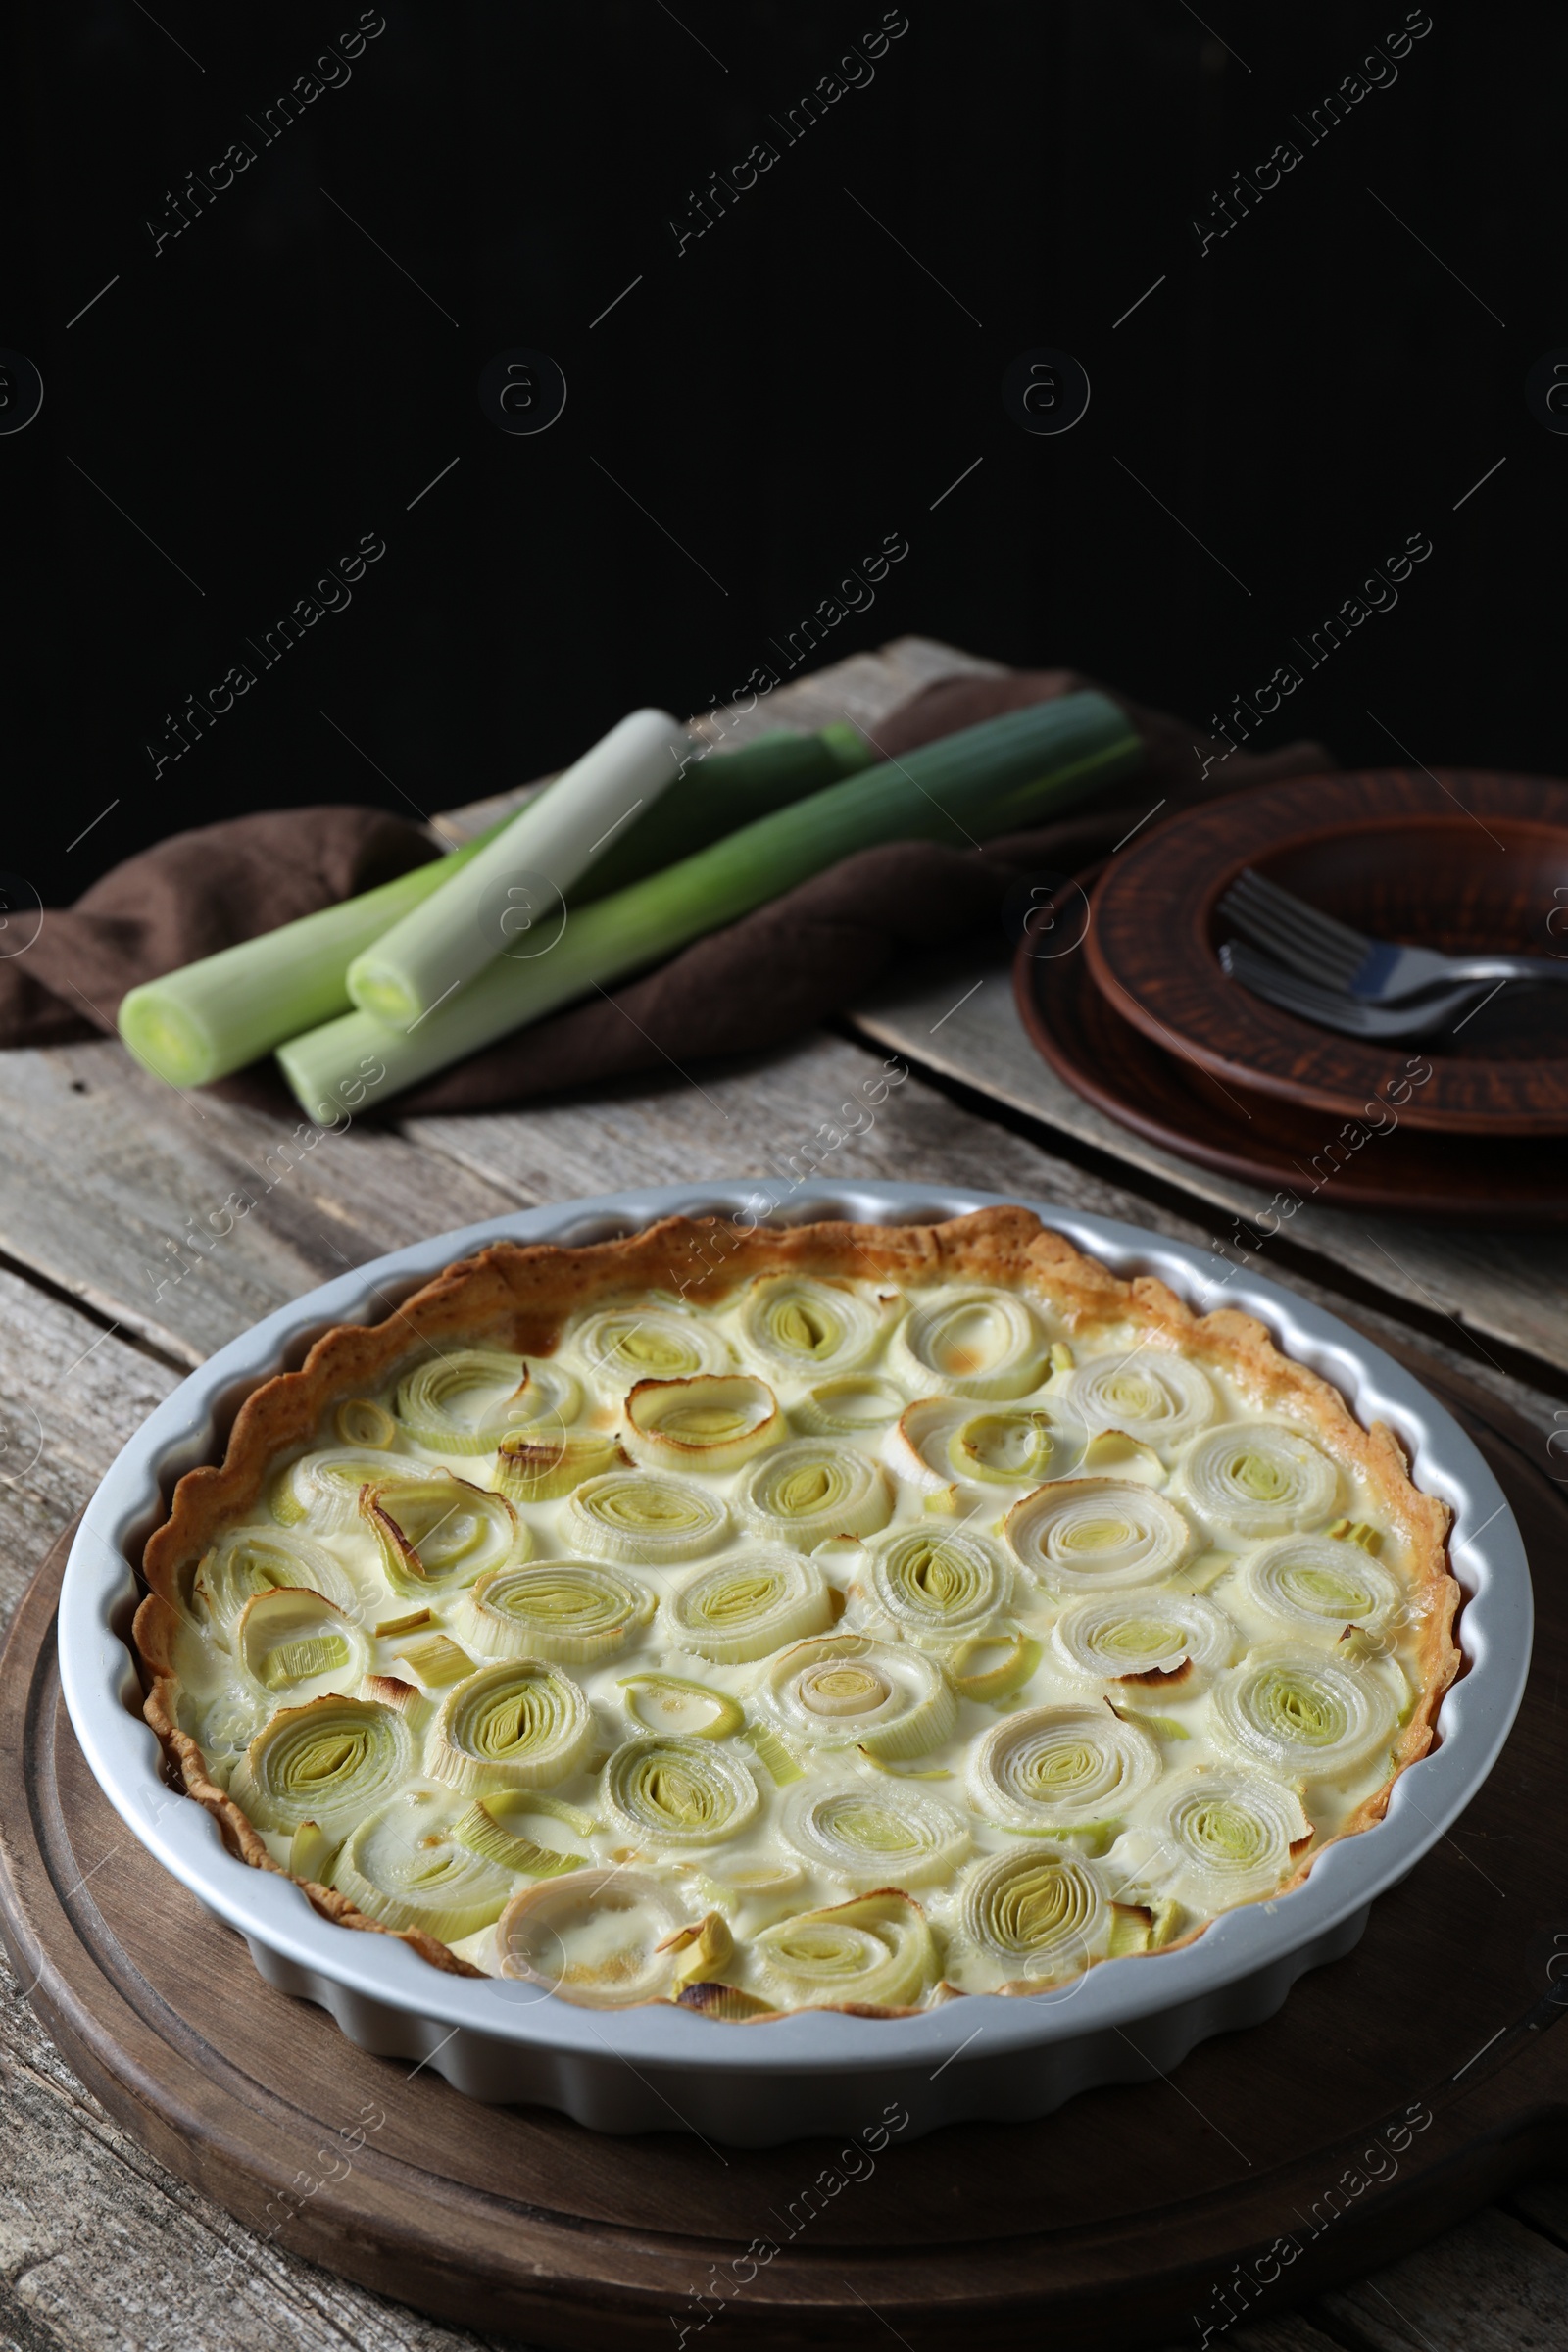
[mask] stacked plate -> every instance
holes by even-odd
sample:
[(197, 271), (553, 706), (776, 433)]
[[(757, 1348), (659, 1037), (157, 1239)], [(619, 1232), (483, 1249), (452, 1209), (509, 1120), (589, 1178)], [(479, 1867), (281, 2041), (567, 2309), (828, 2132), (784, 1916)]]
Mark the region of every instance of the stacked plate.
[(1376, 1044), (1325, 1029), (1266, 1003), (1224, 973), (1218, 949), (1233, 932), (1218, 908), (1229, 887), (1250, 867), (1367, 935), (1462, 954), (1505, 950), (1568, 958), (1568, 785), (1537, 778), (1454, 769), (1355, 771), (1301, 778), (1198, 806), (1144, 835), (1088, 878), (1091, 915), (1080, 952), (1062, 956), (1026, 937), (1015, 962), (1014, 988), (1029, 1036), (1057, 1074), (1110, 1116), (1166, 1149), (1210, 1167), (1332, 1203), (1494, 1223), (1568, 1224), (1560, 1137), (1568, 1132), (1568, 990), (1508, 982), (1434, 1036)]

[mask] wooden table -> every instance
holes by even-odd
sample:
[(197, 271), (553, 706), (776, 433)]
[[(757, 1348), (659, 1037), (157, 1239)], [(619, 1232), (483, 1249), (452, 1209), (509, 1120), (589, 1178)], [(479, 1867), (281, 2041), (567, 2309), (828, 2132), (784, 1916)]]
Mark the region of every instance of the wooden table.
[[(1072, 1203), (1196, 1241), (1222, 1240), (1265, 1200), (1142, 1144), (1068, 1094), (1023, 1040), (1001, 956), (919, 973), (843, 1024), (747, 1066), (703, 1071), (700, 1089), (675, 1075), (514, 1114), (414, 1120), (371, 1134), (356, 1128), (301, 1158), (284, 1150), (291, 1127), (214, 1098), (175, 1096), (106, 1042), (0, 1056), (0, 1604), (8, 1617), (36, 1565), (123, 1441), (186, 1371), (264, 1313), (332, 1274), (414, 1238), (565, 1196), (710, 1173), (784, 1177), (822, 1142), (840, 1104), (890, 1052), (911, 1068), (870, 1128), (822, 1159), (823, 1175), (938, 1178)], [(57, 2346), (297, 2352), (442, 2352), (473, 2339), (316, 2271), (251, 2234), (150, 2160), (76, 2082), (36, 2024), (22, 1989), (0, 1968), (0, 2352)], [(1418, 1344), (1502, 1396), (1540, 1431), (1544, 1463), (1568, 1469), (1568, 1239), (1391, 1225), (1307, 1206), (1261, 1260), (1270, 1274), (1379, 1336)], [(1300, 2314), (1228, 2334), (1237, 2352), (1489, 2352), (1568, 2344), (1568, 2184), (1542, 2179), (1397, 2265)], [(752, 724), (877, 716), (927, 677), (995, 666), (923, 639), (904, 639), (780, 690)], [(209, 1255), (180, 1246), (234, 1192), (257, 1203)], [(443, 820), (454, 837), (474, 829), (498, 803)], [(113, 1852), (104, 1871), (136, 1867), (133, 1854)]]

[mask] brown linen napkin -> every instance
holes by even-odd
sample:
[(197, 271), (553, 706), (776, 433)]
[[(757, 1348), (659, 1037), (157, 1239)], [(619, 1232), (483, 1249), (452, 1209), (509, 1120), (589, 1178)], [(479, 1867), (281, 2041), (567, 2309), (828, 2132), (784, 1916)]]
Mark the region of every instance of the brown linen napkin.
[[(1134, 824), (1176, 804), (1338, 764), (1319, 744), (1298, 742), (1262, 757), (1230, 750), (1174, 719), (1116, 697), (1146, 742), (1146, 765), (1059, 822), (992, 841), (976, 852), (904, 841), (861, 852), (682, 952), (662, 968), (508, 1037), (396, 1100), (398, 1113), (493, 1110), (569, 1087), (764, 1049), (841, 1009), (870, 989), (904, 952), (952, 946), (978, 930), (997, 937), (1006, 896), (1022, 876), (1065, 875), (1107, 854)], [(369, 808), (324, 808), (251, 815), (175, 836), (113, 869), (69, 909), (49, 912), (26, 956), (0, 962), (0, 1047), (55, 1044), (112, 1029), (120, 999), (132, 985), (392, 877), (433, 855), (428, 839), (406, 821)], [(948, 678), (925, 688), (867, 732), (890, 758), (980, 720), (1092, 683), (1066, 670)], [(283, 1102), (280, 1080), (263, 1065), (226, 1085), (252, 1101)]]

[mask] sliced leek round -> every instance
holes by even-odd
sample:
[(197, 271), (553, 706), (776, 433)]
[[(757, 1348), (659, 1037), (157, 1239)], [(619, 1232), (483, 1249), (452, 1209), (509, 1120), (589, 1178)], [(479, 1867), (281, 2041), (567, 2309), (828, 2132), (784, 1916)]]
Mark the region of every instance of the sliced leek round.
[(1341, 1480), (1334, 1464), (1301, 1433), (1277, 1422), (1222, 1424), (1197, 1439), (1182, 1457), (1179, 1474), (1183, 1494), (1195, 1509), (1220, 1531), (1248, 1539), (1303, 1532), (1321, 1524), (1335, 1508)]
[(332, 1418), (334, 1432), (341, 1446), (347, 1448), (379, 1450), (395, 1446), (399, 1434), (397, 1420), (384, 1406), (371, 1399), (359, 1397), (344, 1400), (336, 1407)]
[(270, 1498), (272, 1515), (282, 1524), (292, 1528), (308, 1521), (311, 1533), (340, 1534), (354, 1527), (360, 1514), (362, 1493), (367, 1486), (378, 1488), (392, 1478), (403, 1484), (441, 1475), (432, 1465), (371, 1446), (359, 1445), (310, 1451), (290, 1463), (275, 1482)]
[(249, 1676), (274, 1699), (295, 1703), (320, 1694), (320, 1686), (346, 1691), (356, 1686), (369, 1664), (369, 1644), (361, 1629), (325, 1596), (305, 1590), (275, 1588), (255, 1593), (243, 1609), (236, 1628), (235, 1651)]
[(1079, 1365), (1068, 1377), (1064, 1394), (1066, 1407), (1089, 1431), (1115, 1430), (1160, 1450), (1171, 1450), (1195, 1436), (1212, 1421), (1218, 1404), (1213, 1385), (1200, 1367), (1180, 1355), (1147, 1346), (1091, 1360)]
[(571, 1431), (552, 1434), (521, 1434), (505, 1439), (496, 1450), (496, 1488), (514, 1503), (530, 1504), (565, 1496), (589, 1479), (625, 1463), (626, 1457), (617, 1440), (610, 1433)]
[(580, 1390), (571, 1375), (553, 1361), (534, 1361), (499, 1350), (474, 1348), (446, 1352), (406, 1375), (397, 1390), (396, 1414), (412, 1441), (429, 1450), (450, 1455), (492, 1454), (505, 1438), (535, 1427), (561, 1428), (573, 1419), (580, 1406)]
[(786, 1738), (828, 1747), (863, 1746), (874, 1758), (894, 1761), (921, 1754), (947, 1740), (956, 1727), (958, 1702), (939, 1662), (910, 1644), (882, 1644), (859, 1635), (841, 1633), (800, 1642), (773, 1661), (765, 1686), (768, 1702)]
[(552, 1787), (582, 1767), (594, 1742), (593, 1715), (582, 1689), (557, 1665), (525, 1658), (485, 1667), (450, 1690), (427, 1734), (424, 1757), (426, 1774), (465, 1793)]
[(641, 1581), (608, 1565), (570, 1560), (551, 1561), (488, 1571), (467, 1591), (453, 1621), (455, 1635), (467, 1647), (490, 1659), (533, 1657), (574, 1665), (613, 1656), (652, 1616), (656, 1597)]
[(1273, 1652), (1255, 1653), (1219, 1682), (1214, 1696), (1215, 1717), (1225, 1742), (1242, 1755), (1297, 1777), (1332, 1779), (1364, 1762), (1391, 1742), (1397, 1722), (1398, 1704), (1375, 1669), (1348, 1667), (1315, 1652), (1298, 1652), (1283, 1647)]
[(983, 1630), (1005, 1607), (1012, 1576), (1007, 1562), (984, 1537), (958, 1527), (944, 1527), (927, 1522), (886, 1532), (868, 1544), (871, 1590), (880, 1612), (906, 1639), (940, 1649)]
[(732, 1737), (744, 1728), (744, 1708), (725, 1692), (688, 1679), (656, 1671), (619, 1678), (627, 1711), (642, 1730), (711, 1740)]
[(1144, 1485), (1128, 1480), (1090, 1477), (1050, 1483), (1024, 1498), (1008, 1514), (1004, 1532), (1016, 1558), (1051, 1589), (1065, 1593), (1089, 1592), (1152, 1583), (1166, 1576), (1182, 1562), (1191, 1543), (1191, 1528), (1178, 1507)]
[(761, 1537), (807, 1552), (837, 1536), (860, 1537), (882, 1528), (892, 1515), (893, 1497), (883, 1465), (854, 1448), (817, 1439), (794, 1441), (763, 1455), (742, 1478), (735, 1508), (744, 1525)]
[(1043, 1408), (1004, 1407), (963, 1415), (946, 1436), (946, 1465), (956, 1478), (988, 1486), (1032, 1487), (1044, 1482), (1050, 1475), (1061, 1449), (1059, 1434)]
[(451, 1475), (439, 1474), (413, 1480), (393, 1479), (364, 1493), (363, 1515), (376, 1542), (385, 1578), (396, 1594), (421, 1597), (465, 1588), (483, 1574), (527, 1557), (530, 1546), (528, 1531), (504, 1496)]
[(845, 1286), (788, 1274), (760, 1277), (749, 1289), (740, 1311), (741, 1334), (748, 1352), (781, 1373), (808, 1380), (851, 1371), (873, 1351), (880, 1332), (877, 1313), (865, 1299)]
[(189, 1727), (197, 1736), (214, 1777), (225, 1788), (235, 1761), (248, 1747), (264, 1722), (273, 1710), (274, 1702), (253, 1688), (242, 1690), (222, 1690), (197, 1710)]
[(698, 1316), (649, 1306), (614, 1309), (590, 1316), (572, 1334), (575, 1348), (596, 1379), (610, 1393), (618, 1397), (641, 1379), (677, 1379), (728, 1369), (729, 1351), (721, 1331)]
[(976, 1398), (1015, 1399), (1040, 1386), (1047, 1374), (1050, 1340), (1033, 1309), (1011, 1291), (970, 1290), (914, 1305), (895, 1334), (890, 1350), (890, 1367), (914, 1391), (935, 1389)]
[(586, 2007), (612, 2009), (669, 1997), (677, 1959), (667, 1940), (689, 1923), (686, 1914), (662, 1884), (650, 1876), (618, 1868), (582, 1870), (533, 1885), (513, 1897), (497, 1922), (495, 1944), (501, 1976), (527, 1981)]
[(760, 1659), (809, 1635), (827, 1630), (832, 1621), (834, 1595), (818, 1565), (782, 1545), (755, 1545), (700, 1570), (662, 1601), (662, 1623), (670, 1642), (715, 1663), (734, 1664)]
[(788, 1431), (771, 1388), (751, 1374), (702, 1374), (675, 1380), (644, 1380), (634, 1385), (625, 1401), (625, 1446), (635, 1460), (651, 1467), (723, 1474), (783, 1440)]
[(514, 1877), (455, 1839), (453, 1804), (424, 1789), (406, 1789), (358, 1824), (339, 1854), (332, 1876), (333, 1886), (369, 1917), (394, 1930), (418, 1929), (447, 1943), (471, 1935), (496, 1921), (514, 1890)]
[(900, 1476), (925, 1492), (953, 1491), (955, 1484), (970, 1491), (966, 1506), (984, 1509), (999, 1489), (1033, 1489), (1051, 1476), (1063, 1477), (1076, 1463), (1082, 1444), (1057, 1427), (1051, 1412), (1039, 1403), (982, 1406), (955, 1396), (925, 1396), (908, 1405), (884, 1445), (884, 1456)]
[[(577, 1809), (537, 1791), (492, 1791), (484, 1798), (474, 1800), (458, 1815), (451, 1836), (459, 1842), (508, 1874), (541, 1878), (555, 1877), (587, 1866), (588, 1856), (556, 1841), (556, 1823), (565, 1823), (579, 1839), (591, 1835), (597, 1823)], [(526, 1832), (527, 1823), (551, 1832), (544, 1841)]]
[(906, 1888), (948, 1879), (970, 1845), (969, 1824), (950, 1805), (916, 1786), (870, 1786), (860, 1781), (833, 1787), (809, 1782), (794, 1790), (782, 1816), (782, 1834), (804, 1862), (860, 1889), (894, 1886)]
[(1009, 1634), (981, 1634), (967, 1638), (946, 1660), (949, 1677), (959, 1697), (997, 1706), (1017, 1695), (1033, 1678), (1043, 1655), (1040, 1641), (1016, 1628)]
[(1275, 1892), (1293, 1869), (1293, 1849), (1310, 1838), (1311, 1825), (1295, 1790), (1255, 1769), (1219, 1767), (1191, 1772), (1163, 1790), (1147, 1824), (1157, 1842), (1157, 1871), (1162, 1889), (1198, 1910), (1219, 1910)]
[(918, 1904), (907, 1893), (883, 1889), (828, 1908), (803, 1913), (762, 1930), (752, 1944), (763, 1987), (785, 2007), (905, 2007), (914, 2005), (936, 1980), (939, 1965), (932, 1933)]
[(1121, 1818), (1160, 1775), (1160, 1754), (1154, 1740), (1100, 1704), (1067, 1703), (1025, 1710), (1004, 1717), (971, 1752), (970, 1790), (979, 1812), (1003, 1828), (1037, 1835)]
[(612, 1753), (604, 1769), (601, 1799), (606, 1823), (635, 1844), (648, 1859), (666, 1850), (708, 1847), (734, 1838), (752, 1820), (761, 1802), (757, 1782), (738, 1752), (705, 1739), (651, 1733), (633, 1739)]
[(259, 1828), (291, 1832), (309, 1819), (329, 1837), (343, 1837), (366, 1813), (388, 1798), (415, 1768), (413, 1738), (403, 1717), (383, 1705), (336, 1695), (324, 1695), (275, 1713), (255, 1737), (231, 1777), (229, 1793)]
[(559, 1521), (567, 1544), (607, 1561), (662, 1567), (700, 1557), (716, 1548), (730, 1531), (729, 1512), (722, 1498), (696, 1482), (667, 1472), (612, 1471), (588, 1480), (572, 1494)]
[(338, 1559), (304, 1534), (266, 1525), (246, 1525), (228, 1532), (202, 1557), (192, 1584), (193, 1608), (225, 1646), (232, 1641), (244, 1609), (256, 1595), (275, 1590), (299, 1589), (319, 1594), (346, 1618), (357, 1618), (362, 1608), (355, 1584)]
[(1163, 1683), (1189, 1680), (1194, 1672), (1224, 1666), (1234, 1653), (1238, 1629), (1216, 1606), (1200, 1596), (1170, 1591), (1149, 1591), (1086, 1596), (1064, 1605), (1052, 1629), (1052, 1647), (1066, 1671), (1089, 1679)]
[(964, 1879), (960, 1911), (962, 1933), (1014, 1978), (1046, 1984), (1077, 1974), (1102, 1954), (1108, 1942), (1111, 1917), (1108, 1899), (1093, 1867), (1070, 1853), (1027, 1846), (1006, 1848), (975, 1863)]
[(791, 1418), (802, 1430), (814, 1435), (853, 1436), (871, 1434), (897, 1421), (905, 1408), (905, 1395), (891, 1382), (873, 1373), (847, 1374), (815, 1384), (792, 1409)]
[(1244, 1588), (1257, 1607), (1297, 1633), (1312, 1633), (1336, 1641), (1348, 1624), (1370, 1633), (1382, 1631), (1397, 1611), (1402, 1594), (1398, 1579), (1358, 1545), (1323, 1536), (1290, 1536), (1266, 1544), (1248, 1561), (1243, 1576)]

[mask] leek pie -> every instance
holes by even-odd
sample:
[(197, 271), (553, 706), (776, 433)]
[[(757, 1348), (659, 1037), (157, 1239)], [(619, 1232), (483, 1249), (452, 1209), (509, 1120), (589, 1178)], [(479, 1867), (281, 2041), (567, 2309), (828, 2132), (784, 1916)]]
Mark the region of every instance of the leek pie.
[(290, 1875), (329, 1920), (402, 1937), (438, 1968), (521, 1979), (590, 2007), (671, 2000), (721, 2020), (757, 2020), (811, 2005), (900, 2014), (973, 1992), (1048, 1992), (1102, 1961), (1175, 1949), (1236, 1905), (1279, 1897), (1330, 1843), (1378, 1822), (1396, 1777), (1425, 1752), (1457, 1658), (1446, 1505), (1413, 1486), (1398, 1442), (1235, 1310), (1199, 1316), (1155, 1279), (1122, 1280), (1017, 1207), (931, 1226), (758, 1228), (681, 1219), (589, 1248), (498, 1245), (441, 1274), (382, 1324), (337, 1328), (245, 1401), (221, 1463), (187, 1473), (148, 1546), (136, 1633), (152, 1723), (187, 1789), (245, 1862)]

